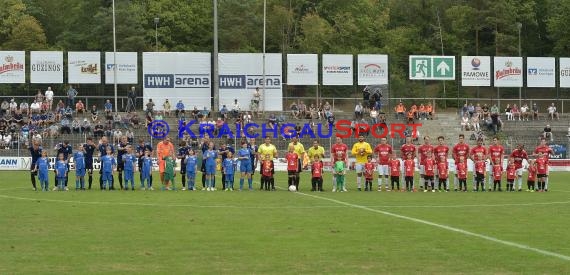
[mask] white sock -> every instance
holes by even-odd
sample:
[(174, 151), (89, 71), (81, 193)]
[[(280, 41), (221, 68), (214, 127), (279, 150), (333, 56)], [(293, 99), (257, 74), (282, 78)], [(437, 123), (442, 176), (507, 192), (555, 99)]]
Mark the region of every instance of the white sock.
[(519, 190), (522, 189), (522, 176), (520, 178), (519, 176), (517, 180), (518, 182), (518, 188)]
[(362, 177), (361, 176), (357, 176), (357, 187), (360, 188), (361, 188), (361, 179)]
[(545, 182), (545, 190), (548, 190), (548, 187), (549, 179), (550, 178), (546, 177)]
[(457, 174), (455, 174), (454, 181), (454, 189), (457, 190), (458, 188), (458, 179)]
[(386, 189), (389, 189), (390, 181), (388, 177), (389, 176), (385, 176), (385, 185)]
[(332, 179), (333, 190), (334, 189), (336, 189), (337, 182), (336, 181), (336, 175), (333, 174)]
[(379, 175), (378, 178), (378, 188), (381, 188), (382, 182), (382, 175)]

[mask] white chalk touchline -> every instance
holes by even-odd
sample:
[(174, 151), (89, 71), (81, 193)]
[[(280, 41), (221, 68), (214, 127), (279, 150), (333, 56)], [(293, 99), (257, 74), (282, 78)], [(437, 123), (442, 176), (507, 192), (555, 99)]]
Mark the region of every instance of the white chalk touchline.
[(476, 233), (453, 227), (432, 222), (424, 220), (406, 216), (393, 213), (381, 210), (374, 209), (364, 206), (353, 204), (346, 202), (334, 199), (329, 198), (300, 192), (295, 192), (297, 194), (331, 202), (373, 212), (397, 218), (415, 222), (436, 227), (450, 231), (460, 233), (466, 235), (475, 237), (517, 248), (532, 251), (544, 255), (548, 256), (552, 256), (563, 260), (570, 261), (570, 256), (565, 255), (536, 248), (531, 247), (526, 245), (502, 240), (489, 236)]

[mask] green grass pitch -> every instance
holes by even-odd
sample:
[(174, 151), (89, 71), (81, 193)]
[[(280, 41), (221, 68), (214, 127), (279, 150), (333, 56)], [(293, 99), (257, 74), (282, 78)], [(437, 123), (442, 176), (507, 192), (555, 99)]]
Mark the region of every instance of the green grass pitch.
[[(33, 192), (29, 180), (29, 172), (4, 172), (0, 178), (0, 274), (63, 274), (123, 274), (127, 273), (194, 274), (378, 274), (382, 273), (401, 274), (570, 274), (570, 188), (569, 173), (551, 173), (550, 192), (542, 193), (517, 192), (513, 193), (429, 193), (355, 192), (355, 174), (348, 174), (349, 193), (332, 193), (330, 174), (325, 177), (326, 193), (309, 192), (309, 173), (303, 172), (300, 192), (294, 193), (282, 190), (286, 187), (286, 174), (278, 173), (275, 181), (281, 189), (276, 192), (225, 192), (139, 191)], [(70, 188), (75, 185), (73, 171), (70, 175)]]

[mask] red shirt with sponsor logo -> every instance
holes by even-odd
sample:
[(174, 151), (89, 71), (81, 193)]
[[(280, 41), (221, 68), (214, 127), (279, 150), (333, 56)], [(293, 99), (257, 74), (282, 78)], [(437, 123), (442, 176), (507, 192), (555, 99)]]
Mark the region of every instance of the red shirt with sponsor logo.
[(502, 157), (504, 153), (504, 147), (501, 145), (492, 145), (490, 146), (489, 147), (488, 152), (491, 159), (492, 164), (498, 164), (494, 162), (498, 157), (499, 159), (499, 163), (502, 163)]
[(407, 159), (407, 154), (410, 153), (412, 154), (412, 160), (416, 155), (416, 149), (415, 145), (411, 144), (403, 144), (401, 148), (401, 155), (402, 159)]
[(544, 156), (536, 159), (537, 173), (538, 174), (547, 174), (548, 170), (548, 158)]
[(485, 174), (486, 163), (484, 159), (479, 160), (475, 161), (475, 172), (479, 174)]
[(440, 179), (447, 179), (448, 177), (448, 170), (449, 170), (447, 161), (443, 162), (441, 162), (437, 163), (437, 165), (438, 175)]
[(512, 151), (510, 157), (512, 157), (514, 160), (514, 164), (515, 162), (516, 169), (518, 169), (522, 168), (522, 163), (524, 159), (528, 159), (528, 157), (527, 152), (523, 149), (516, 149)]
[[(487, 150), (485, 147), (481, 145), (474, 146), (476, 147), (471, 148), (470, 154), (472, 157), (474, 161), (483, 160), (486, 158), (487, 154)], [(479, 155), (480, 154), (482, 155)]]
[[(346, 160), (347, 157), (348, 147), (346, 144), (340, 144), (336, 143), (331, 146), (331, 156), (333, 156), (335, 162), (339, 160)], [(337, 153), (340, 152), (340, 155)]]
[(388, 165), (389, 160), (390, 156), (393, 152), (392, 150), (392, 146), (387, 144), (379, 144), (374, 148), (374, 152), (378, 157), (378, 164), (381, 165)]
[(324, 166), (322, 161), (317, 161), (319, 162), (313, 162), (312, 166), (311, 164), (312, 177), (315, 178), (321, 178), (323, 173), (323, 166)]
[(537, 173), (537, 167), (534, 165), (530, 165), (528, 169), (528, 181), (532, 181), (532, 182), (536, 181)]
[(514, 180), (516, 177), (516, 171), (517, 169), (515, 164), (514, 163), (512, 164), (508, 164), (507, 167), (506, 172), (507, 176), (507, 180)]
[(373, 179), (374, 170), (375, 166), (375, 164), (371, 162), (369, 162), (364, 165), (364, 171), (365, 179), (369, 179), (369, 180)]
[(261, 172), (262, 170), (262, 175), (265, 176), (269, 177), (273, 176), (273, 167), (274, 169), (273, 161), (269, 160), (264, 160), (262, 163)]
[(434, 147), (431, 145), (425, 144), (418, 147), (418, 154), (420, 158), (420, 164), (423, 165), (424, 165), (424, 161), (426, 160), (428, 152), (431, 152), (433, 156), (434, 151)]
[(495, 181), (500, 180), (501, 180), (502, 176), (503, 168), (501, 164), (495, 164), (492, 166), (493, 178)]
[(542, 146), (540, 145), (536, 147), (533, 153), (538, 155), (541, 151), (543, 153), (547, 160), (549, 160), (550, 154), (552, 154), (555, 152), (548, 146), (546, 145)]
[(287, 170), (290, 171), (298, 171), (299, 163), (299, 158), (297, 154), (293, 152), (294, 153), (288, 152), (285, 157), (287, 161)]
[(468, 145), (464, 143), (459, 143), (454, 146), (452, 151), (454, 160), (455, 160), (456, 165), (459, 161), (459, 157), (461, 156), (464, 156), (464, 162), (466, 162), (469, 154), (469, 145)]
[(439, 145), (433, 148), (435, 149), (433, 150), (436, 157), (437, 158), (435, 158), (437, 162), (444, 162), (441, 160), (441, 156), (444, 156), (445, 160), (446, 164), (447, 162), (448, 154), (449, 150), (449, 147), (444, 145)]
[(399, 160), (397, 159), (392, 159), (394, 160), (389, 160), (390, 175), (393, 176), (400, 176), (400, 168), (401, 164)]
[(462, 163), (458, 163), (456, 166), (457, 175), (459, 179), (466, 179), (467, 177), (467, 163), (465, 162), (460, 162)]
[(413, 159), (406, 159), (404, 162), (404, 174), (405, 176), (409, 176), (413, 177), (414, 176), (415, 168), (415, 163)]
[(436, 161), (432, 158), (426, 158), (424, 161), (424, 175), (427, 176), (433, 176), (435, 175), (435, 171)]

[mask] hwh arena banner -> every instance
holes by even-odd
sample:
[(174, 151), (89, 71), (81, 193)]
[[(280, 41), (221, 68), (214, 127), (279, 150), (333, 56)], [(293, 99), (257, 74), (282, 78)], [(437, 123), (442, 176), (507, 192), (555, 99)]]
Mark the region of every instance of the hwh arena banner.
[(389, 81), (388, 78), (388, 55), (377, 55), (359, 54), (358, 57), (358, 85), (387, 85)]
[(353, 55), (328, 54), (322, 54), (322, 85), (353, 85)]
[(59, 51), (32, 51), (30, 54), (30, 83), (63, 83), (63, 52)]
[(485, 86), (487, 87), (491, 85), (491, 61), (489, 56), (462, 56), (461, 62), (462, 66), (462, 86)]
[(101, 83), (101, 59), (100, 52), (68, 52), (68, 83), (75, 84), (97, 84)]
[(556, 87), (555, 70), (555, 58), (551, 57), (527, 57), (527, 87)]
[(25, 74), (25, 51), (0, 51), (0, 83), (26, 83)]
[(523, 87), (523, 61), (522, 57), (494, 57), (494, 87)]
[(114, 84), (114, 68), (117, 67), (117, 84), (138, 84), (138, 59), (137, 52), (117, 52), (116, 54), (117, 62), (114, 61), (114, 52), (105, 52), (105, 84)]
[(560, 87), (563, 88), (569, 88), (570, 86), (570, 58), (560, 58), (559, 61), (559, 75)]
[(168, 98), (172, 109), (170, 110), (175, 110), (176, 105), (180, 99), (184, 104), (186, 109), (191, 109), (195, 106), (201, 111), (205, 106), (210, 110), (211, 102), (211, 57), (210, 53), (187, 52), (145, 52), (143, 55), (143, 75), (144, 87), (143, 96), (145, 105), (151, 98), (155, 104), (155, 110), (163, 110), (163, 104)]
[(287, 85), (318, 85), (318, 54), (287, 54)]
[(230, 111), (236, 98), (242, 110), (250, 110), (254, 92), (256, 87), (260, 88), (261, 95), (260, 110), (271, 111), (282, 111), (282, 53), (273, 53), (265, 54), (265, 93), (262, 92), (263, 80), (263, 54), (257, 53), (220, 53), (218, 57), (219, 71), (219, 99), (220, 109), (224, 104)]

